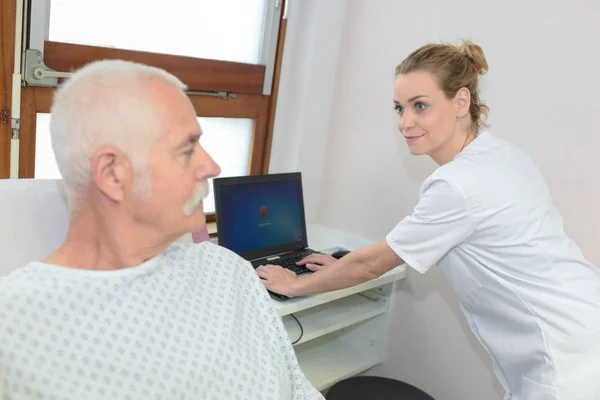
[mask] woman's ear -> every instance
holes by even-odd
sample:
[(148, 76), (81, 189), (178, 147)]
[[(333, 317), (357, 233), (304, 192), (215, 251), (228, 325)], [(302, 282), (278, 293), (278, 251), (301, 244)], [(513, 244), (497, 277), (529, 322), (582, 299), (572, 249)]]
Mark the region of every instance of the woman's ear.
[(471, 101), (471, 97), (470, 92), (466, 87), (462, 87), (464, 88), (459, 89), (455, 96), (454, 100), (456, 109), (457, 117), (460, 118), (464, 117), (468, 115)]

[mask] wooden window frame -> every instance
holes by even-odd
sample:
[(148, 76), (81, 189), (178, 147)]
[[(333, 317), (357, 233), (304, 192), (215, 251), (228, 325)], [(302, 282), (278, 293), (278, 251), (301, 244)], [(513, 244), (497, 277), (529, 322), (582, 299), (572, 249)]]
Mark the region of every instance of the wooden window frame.
[[(271, 95), (262, 95), (266, 66), (178, 56), (110, 48), (46, 41), (44, 45), (44, 64), (57, 71), (73, 71), (92, 61), (100, 59), (122, 59), (160, 67), (179, 77), (188, 87), (190, 91), (230, 92), (236, 95), (232, 100), (200, 95), (188, 95), (199, 117), (248, 118), (254, 120), (248, 170), (249, 175), (268, 173), (279, 81), (287, 23), (286, 19), (281, 19), (279, 29)], [(12, 133), (10, 122), (11, 87), (14, 59), (14, 41), (16, 0), (2, 0), (0, 7), (0, 111), (7, 110), (10, 114), (0, 124), (0, 178), (8, 178), (10, 166), (10, 140)], [(21, 97), (19, 169), (19, 178), (34, 178), (35, 166), (35, 138), (37, 113), (50, 113), (54, 88), (27, 86), (22, 88)], [(206, 220), (214, 222), (214, 214), (209, 214)]]
[(0, 178), (8, 178), (10, 175), (10, 153), (12, 132), (11, 125), (12, 80), (14, 63), (15, 23), (16, 7), (15, 0), (2, 0), (0, 3)]

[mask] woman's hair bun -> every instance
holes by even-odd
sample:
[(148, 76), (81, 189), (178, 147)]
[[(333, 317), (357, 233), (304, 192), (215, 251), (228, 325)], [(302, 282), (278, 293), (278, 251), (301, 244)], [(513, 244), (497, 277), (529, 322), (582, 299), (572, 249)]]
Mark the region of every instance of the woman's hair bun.
[(476, 70), (479, 75), (484, 75), (488, 70), (488, 64), (485, 57), (483, 50), (480, 46), (472, 42), (467, 40), (463, 40), (461, 44), (458, 46), (458, 50), (468, 58), (474, 65)]

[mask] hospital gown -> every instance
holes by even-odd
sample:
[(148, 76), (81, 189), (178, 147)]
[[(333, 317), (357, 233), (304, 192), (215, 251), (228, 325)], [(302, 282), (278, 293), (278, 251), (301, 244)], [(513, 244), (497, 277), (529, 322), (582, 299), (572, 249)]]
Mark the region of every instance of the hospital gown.
[(208, 242), (200, 244), (174, 244), (154, 258), (136, 267), (113, 271), (97, 271), (73, 269), (34, 262), (0, 279), (0, 375), (5, 399), (137, 399), (310, 400), (323, 398), (302, 373), (290, 341), (270, 298), (250, 264), (231, 252)]

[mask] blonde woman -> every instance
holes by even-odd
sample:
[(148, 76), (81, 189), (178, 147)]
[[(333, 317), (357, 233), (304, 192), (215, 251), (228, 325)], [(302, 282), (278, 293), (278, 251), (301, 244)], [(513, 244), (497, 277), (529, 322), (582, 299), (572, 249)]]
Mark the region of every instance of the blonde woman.
[[(600, 270), (586, 261), (576, 244), (564, 234), (561, 216), (553, 203), (544, 179), (529, 157), (512, 145), (488, 132), (482, 122), (488, 111), (478, 95), (478, 77), (489, 69), (481, 46), (465, 41), (460, 46), (444, 44), (429, 44), (414, 51), (396, 68), (394, 107), (398, 114), (398, 127), (413, 155), (429, 155), (439, 166), (421, 187), (420, 198), (412, 214), (403, 220), (383, 239), (371, 246), (354, 251), (338, 260), (325, 255), (313, 255), (301, 261), (316, 272), (299, 277), (277, 266), (260, 266), (257, 271), (268, 290), (292, 297), (345, 288), (373, 279), (403, 262), (423, 274), (435, 264), (453, 287), (474, 335), (493, 357), (495, 373), (507, 392), (507, 400), (600, 400)], [(526, 108), (526, 100), (515, 104)]]

